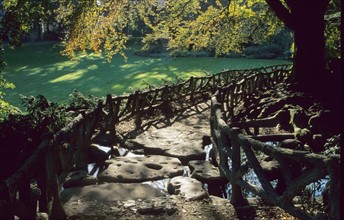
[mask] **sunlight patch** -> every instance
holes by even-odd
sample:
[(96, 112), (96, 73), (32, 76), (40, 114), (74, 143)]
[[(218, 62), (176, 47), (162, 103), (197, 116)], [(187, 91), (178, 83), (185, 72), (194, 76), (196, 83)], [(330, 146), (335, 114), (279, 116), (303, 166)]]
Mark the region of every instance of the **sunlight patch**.
[(114, 84), (111, 88), (115, 90), (121, 90), (125, 89), (124, 85), (118, 84), (115, 85)]
[(98, 69), (98, 65), (93, 64), (93, 65), (88, 66), (87, 69), (90, 70), (94, 70)]
[(168, 77), (168, 75), (163, 73), (153, 72), (146, 72), (144, 73), (140, 73), (138, 74), (134, 77), (132, 78), (137, 79), (164, 79)]
[(97, 93), (102, 91), (102, 89), (100, 88), (91, 88), (90, 91), (93, 92)]
[(86, 71), (84, 70), (78, 70), (78, 71), (71, 73), (69, 73), (55, 79), (48, 81), (51, 83), (55, 83), (74, 80), (80, 79), (83, 76)]

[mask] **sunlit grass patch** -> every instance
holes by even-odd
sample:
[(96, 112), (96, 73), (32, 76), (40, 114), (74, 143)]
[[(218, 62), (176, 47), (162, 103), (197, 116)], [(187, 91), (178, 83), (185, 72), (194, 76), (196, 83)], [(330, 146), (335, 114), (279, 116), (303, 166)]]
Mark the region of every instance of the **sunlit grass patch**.
[(18, 107), (20, 104), (19, 93), (27, 96), (42, 94), (52, 101), (60, 103), (68, 101), (69, 94), (76, 90), (80, 91), (86, 95), (105, 96), (109, 93), (118, 95), (145, 87), (149, 84), (156, 86), (163, 85), (164, 81), (173, 81), (177, 78), (187, 79), (192, 76), (202, 76), (208, 73), (215, 73), (227, 69), (247, 69), (276, 64), (291, 63), (284, 60), (263, 60), (202, 57), (172, 58), (168, 57), (164, 58), (144, 57), (136, 56), (132, 50), (127, 51), (128, 62), (124, 61), (123, 57), (119, 56), (115, 56), (110, 63), (99, 54), (80, 54), (76, 57), (72, 59), (65, 57), (60, 54), (61, 47), (60, 43), (51, 42), (47, 43), (34, 43), (26, 44), (22, 47), (14, 50), (5, 47), (5, 58), (8, 65), (4, 71), (5, 77), (8, 81), (13, 82), (17, 87), (12, 90), (6, 90), (6, 100)]

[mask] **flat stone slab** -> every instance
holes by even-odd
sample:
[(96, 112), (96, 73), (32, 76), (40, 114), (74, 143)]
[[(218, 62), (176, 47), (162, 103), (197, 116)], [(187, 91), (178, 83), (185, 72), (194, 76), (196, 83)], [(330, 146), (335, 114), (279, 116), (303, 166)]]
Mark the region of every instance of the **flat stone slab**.
[(77, 170), (79, 171), (76, 171), (69, 173), (63, 185), (64, 188), (79, 187), (89, 185), (96, 185), (98, 181), (94, 176), (88, 175), (86, 171), (81, 170)]
[(105, 183), (105, 184), (85, 186), (83, 187), (74, 187), (63, 190), (60, 195), (61, 200), (63, 204), (74, 201), (78, 202), (78, 200), (87, 201), (91, 201), (108, 202), (128, 200), (143, 199), (151, 199), (166, 196), (163, 192), (153, 187), (146, 184), (132, 183), (127, 184), (115, 183)]
[(194, 161), (190, 161), (188, 164), (189, 167), (191, 172), (191, 177), (196, 179), (202, 182), (207, 182), (205, 183), (211, 182), (222, 181), (226, 180), (226, 178), (220, 176), (220, 173), (217, 167), (216, 167), (208, 161), (200, 160), (196, 160)]
[(183, 168), (182, 164), (179, 159), (175, 158), (157, 155), (150, 155), (152, 156), (140, 157), (118, 157), (104, 161), (108, 166), (105, 170), (98, 175), (98, 180), (102, 182), (132, 183), (136, 183), (141, 182), (158, 180), (167, 178), (171, 178), (183, 174)]
[[(129, 184), (111, 183), (108, 183), (99, 185), (79, 187), (75, 187), (63, 190), (60, 195), (61, 201), (64, 209), (69, 219), (117, 219), (121, 213), (123, 213), (127, 210), (133, 209), (134, 211), (151, 212), (174, 212), (173, 205), (161, 191), (146, 184), (133, 183)], [(142, 202), (144, 201), (155, 201), (152, 205)]]
[(156, 154), (179, 158), (183, 164), (187, 164), (188, 161), (193, 160), (200, 160), (205, 159), (205, 153), (203, 147), (202, 142), (203, 133), (199, 133), (191, 129), (179, 128), (175, 126), (173, 127), (166, 127), (161, 129), (153, 130), (149, 130), (143, 133), (135, 138), (135, 143), (136, 142), (142, 145), (145, 152), (145, 154)]
[(168, 185), (168, 191), (171, 195), (172, 194), (180, 195), (185, 198), (186, 201), (190, 201), (201, 200), (209, 197), (208, 193), (204, 190), (203, 185), (202, 183), (195, 179), (188, 177), (179, 176), (177, 177), (172, 178)]
[(229, 200), (211, 196), (207, 199), (187, 202), (181, 196), (175, 195), (170, 196), (149, 199), (141, 199), (105, 202), (94, 200), (86, 200), (82, 197), (77, 198), (77, 200), (70, 200), (66, 203), (64, 203), (64, 208), (68, 217), (67, 219), (108, 220), (153, 220), (162, 219), (167, 220), (184, 219), (188, 220), (211, 219), (239, 219), (233, 206), (231, 205)]
[(163, 192), (153, 187), (146, 184), (136, 183), (107, 183), (103, 184), (79, 187), (74, 187), (63, 190), (60, 195), (62, 203), (65, 203), (78, 200), (91, 201), (107, 202), (128, 200), (143, 199), (153, 199), (153, 198), (165, 196)]

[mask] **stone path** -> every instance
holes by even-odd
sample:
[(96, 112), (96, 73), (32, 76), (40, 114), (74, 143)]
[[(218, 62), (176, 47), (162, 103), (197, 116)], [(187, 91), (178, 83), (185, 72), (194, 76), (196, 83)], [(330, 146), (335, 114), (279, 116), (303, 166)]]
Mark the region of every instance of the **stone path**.
[[(202, 104), (187, 110), (180, 114), (170, 118), (161, 118), (145, 122), (141, 130), (129, 130), (122, 135), (129, 139), (121, 146), (109, 146), (126, 148), (130, 150), (134, 147), (136, 151), (140, 150), (145, 155), (131, 157), (117, 156), (105, 161), (105, 167), (97, 176), (97, 182), (83, 181), (79, 174), (80, 185), (73, 183), (72, 187), (61, 191), (61, 199), (66, 212), (70, 219), (203, 219), (237, 219), (235, 211), (228, 200), (209, 195), (203, 183), (212, 182), (222, 180), (217, 169), (210, 163), (205, 161), (204, 136), (209, 136), (210, 131), (209, 124), (210, 109), (208, 104)], [(145, 181), (164, 180), (164, 186), (160, 189), (154, 188)], [(131, 121), (119, 125), (129, 129)], [(185, 171), (188, 167), (191, 171), (189, 176)]]
[(183, 175), (183, 167), (181, 163), (177, 158), (161, 156), (157, 155), (150, 155), (145, 157), (116, 157), (112, 159), (105, 162), (108, 166), (103, 172), (98, 175), (98, 179), (102, 182), (129, 183), (141, 182), (157, 180), (165, 178), (171, 178), (179, 175)]

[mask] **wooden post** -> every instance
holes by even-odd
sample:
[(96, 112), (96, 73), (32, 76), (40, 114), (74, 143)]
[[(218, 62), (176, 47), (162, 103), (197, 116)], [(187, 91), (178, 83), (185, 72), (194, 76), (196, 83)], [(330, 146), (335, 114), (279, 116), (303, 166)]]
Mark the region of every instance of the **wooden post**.
[(88, 158), (87, 151), (87, 136), (86, 138), (87, 125), (90, 124), (86, 122), (89, 120), (90, 120), (85, 114), (85, 112), (82, 112), (83, 116), (83, 119), (82, 124), (78, 124), (80, 125), (76, 128), (77, 130), (77, 143), (76, 141), (77, 147), (76, 155), (77, 159), (75, 165), (76, 165), (76, 169), (87, 171), (87, 156)]
[(48, 186), (50, 187), (50, 191), (53, 198), (52, 205), (49, 216), (49, 219), (54, 220), (63, 220), (67, 219), (67, 216), (64, 210), (60, 200), (59, 193), (59, 186), (57, 178), (57, 159), (58, 157), (57, 152), (54, 151), (54, 145), (50, 142), (49, 145), (48, 151), (46, 155), (46, 166), (47, 178)]
[(112, 95), (108, 93), (106, 101), (106, 105), (108, 106), (109, 110), (108, 116), (105, 120), (107, 121), (105, 123), (107, 124), (106, 129), (107, 130), (109, 130), (111, 135), (115, 135), (116, 134), (115, 121), (115, 117), (117, 117), (117, 112), (116, 115), (115, 115), (113, 103), (112, 99)]
[(234, 102), (235, 96), (234, 91), (236, 86), (236, 82), (234, 81), (232, 81), (232, 86), (229, 87), (230, 91), (230, 100), (228, 112), (229, 112), (229, 119), (232, 119), (234, 116)]
[(340, 196), (342, 195), (340, 192), (340, 177), (341, 179), (340, 170), (340, 165), (339, 160), (332, 158), (332, 160), (329, 166), (328, 165), (328, 169), (330, 176), (330, 180), (329, 201), (329, 219), (334, 220), (341, 219), (340, 216), (341, 212), (340, 203)]
[(30, 176), (29, 178), (28, 172), (23, 178), (19, 188), (19, 197), (21, 204), (22, 202), (25, 208), (25, 213), (21, 213), (25, 216), (22, 216), (22, 219), (27, 220), (35, 219), (36, 215), (36, 208), (35, 204), (32, 204), (33, 201), (31, 197)]
[(194, 79), (191, 75), (190, 80), (189, 88), (190, 94), (190, 100), (193, 104), (195, 100), (194, 99)]
[(9, 220), (14, 220), (14, 212), (12, 204), (8, 187), (5, 181), (1, 181), (3, 182), (0, 182), (0, 219)]
[(221, 130), (217, 132), (219, 133), (218, 147), (220, 164), (220, 166), (223, 168), (221, 169), (220, 170), (220, 174), (223, 178), (224, 177), (226, 176), (222, 169), (228, 170), (228, 158), (226, 154), (224, 153), (225, 149), (226, 148), (231, 146), (227, 146), (226, 144), (228, 144), (228, 141), (225, 140), (228, 138), (225, 133)]
[(135, 102), (135, 110), (134, 110), (136, 115), (135, 116), (135, 125), (136, 129), (140, 128), (140, 127), (142, 124), (142, 114), (143, 114), (142, 112), (144, 108), (143, 97), (142, 99), (141, 94), (137, 93), (139, 92), (137, 91), (134, 93), (136, 94), (135, 99), (136, 99)]
[[(37, 181), (38, 187), (41, 191), (41, 194), (39, 200), (39, 212), (48, 212), (48, 206), (47, 187), (47, 179), (46, 172), (41, 172), (40, 171), (39, 176)], [(46, 170), (46, 164), (45, 157), (43, 157), (40, 162), (39, 168), (43, 170)]]
[[(236, 206), (240, 206), (247, 205), (247, 200), (245, 200), (243, 196), (241, 187), (234, 182), (233, 177), (235, 177), (237, 173), (240, 169), (241, 163), (240, 146), (233, 138), (231, 143), (232, 147), (232, 178), (231, 182), (232, 186), (232, 190), (231, 203)], [(238, 128), (233, 128), (232, 130), (233, 134), (238, 133), (240, 132)]]
[(169, 89), (168, 85), (167, 85), (163, 87), (162, 96), (161, 94), (162, 102), (163, 102), (162, 105), (162, 110), (163, 114), (168, 115), (171, 113), (172, 113), (172, 109), (170, 105), (169, 94)]

